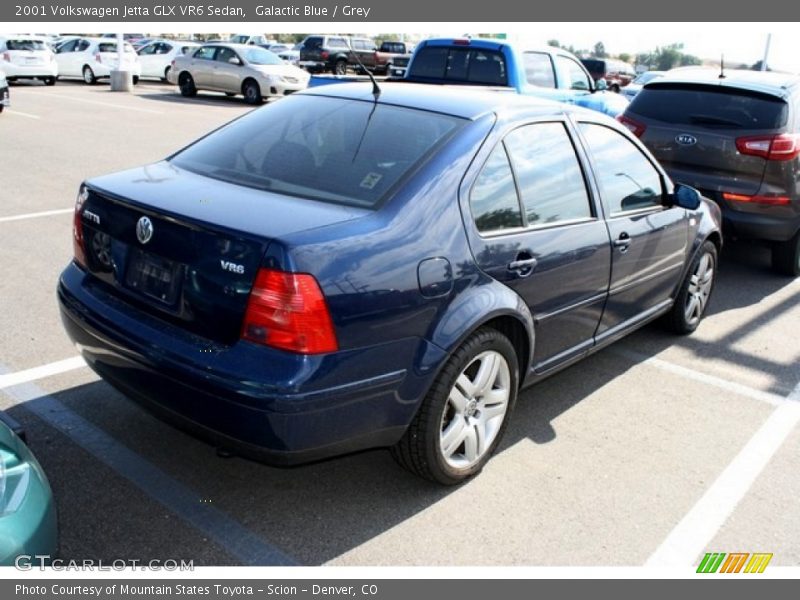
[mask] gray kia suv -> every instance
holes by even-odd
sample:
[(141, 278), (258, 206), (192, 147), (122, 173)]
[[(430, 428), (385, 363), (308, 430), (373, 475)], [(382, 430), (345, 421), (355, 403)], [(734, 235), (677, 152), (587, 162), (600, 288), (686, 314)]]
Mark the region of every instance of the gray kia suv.
[(641, 139), (673, 179), (695, 187), (721, 206), (727, 235), (734, 237), (764, 240), (772, 243), (772, 261), (774, 269), (791, 276), (800, 275), (800, 76), (770, 72), (727, 70), (721, 78), (719, 70), (694, 68), (677, 70), (646, 85), (618, 119)]

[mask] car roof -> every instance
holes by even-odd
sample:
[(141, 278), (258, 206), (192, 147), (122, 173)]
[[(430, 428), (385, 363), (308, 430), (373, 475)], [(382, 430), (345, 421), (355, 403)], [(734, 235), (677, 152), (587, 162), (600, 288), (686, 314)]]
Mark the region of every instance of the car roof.
[(672, 84), (700, 84), (710, 86), (718, 86), (722, 88), (741, 89), (785, 98), (791, 94), (800, 92), (800, 76), (792, 74), (767, 71), (758, 71), (734, 69), (724, 70), (725, 78), (719, 78), (720, 70), (701, 67), (695, 68), (681, 68), (666, 72), (662, 77), (652, 82), (645, 84), (645, 89), (654, 89), (668, 86)]
[[(570, 113), (602, 117), (599, 113), (585, 109), (537, 97), (520, 95), (512, 91), (492, 91), (480, 86), (465, 86), (422, 84), (406, 82), (382, 82), (380, 85), (381, 93), (377, 101), (382, 104), (399, 106), (446, 114), (466, 119), (475, 120), (486, 114), (524, 110), (535, 115), (559, 115)], [(372, 84), (368, 82), (355, 82), (321, 86), (307, 89), (296, 94), (332, 97), (373, 102)]]

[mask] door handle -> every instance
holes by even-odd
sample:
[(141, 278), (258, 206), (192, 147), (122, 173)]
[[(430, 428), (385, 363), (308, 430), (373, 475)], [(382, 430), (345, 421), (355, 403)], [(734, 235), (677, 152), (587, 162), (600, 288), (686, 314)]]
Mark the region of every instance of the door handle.
[(538, 262), (536, 258), (531, 257), (526, 259), (518, 259), (513, 261), (508, 264), (508, 269), (512, 271), (524, 271), (528, 270), (532, 271), (536, 266)]
[(631, 238), (627, 232), (622, 232), (617, 239), (613, 241), (613, 245), (618, 248), (619, 248), (621, 252), (626, 252), (631, 244)]

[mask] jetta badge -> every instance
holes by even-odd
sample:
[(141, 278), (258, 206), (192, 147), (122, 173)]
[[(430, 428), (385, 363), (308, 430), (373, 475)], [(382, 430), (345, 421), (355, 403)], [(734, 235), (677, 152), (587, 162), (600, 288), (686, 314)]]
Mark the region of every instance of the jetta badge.
[(143, 216), (138, 221), (136, 225), (136, 235), (138, 240), (141, 244), (145, 244), (149, 242), (153, 235), (153, 225), (149, 217)]
[(693, 136), (689, 134), (683, 133), (676, 136), (675, 140), (679, 145), (688, 146), (693, 145), (697, 143), (697, 139)]

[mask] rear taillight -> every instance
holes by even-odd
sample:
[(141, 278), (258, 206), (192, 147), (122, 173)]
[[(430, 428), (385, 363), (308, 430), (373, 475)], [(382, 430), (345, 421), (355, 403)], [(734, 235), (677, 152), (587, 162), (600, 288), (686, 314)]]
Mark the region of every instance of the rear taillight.
[(88, 190), (82, 185), (79, 192), (75, 205), (73, 221), (73, 242), (74, 260), (85, 269), (87, 264), (83, 231), (82, 218), (83, 207), (85, 202), (88, 198)]
[(248, 302), (241, 333), (242, 339), (301, 354), (317, 354), (337, 351), (338, 345), (327, 304), (318, 283), (312, 275), (286, 272), (263, 268), (258, 271)]
[(461, 38), (459, 39), (454, 39), (453, 41), (453, 45), (460, 46), (469, 46), (471, 42), (470, 39), (466, 38)]
[(327, 60), (329, 57), (329, 52), (324, 50), (323, 50), (320, 55), (323, 60)]
[(759, 156), (768, 160), (779, 161), (786, 161), (793, 160), (800, 155), (800, 135), (796, 134), (776, 134), (778, 135), (740, 137), (736, 139), (736, 145), (737, 149), (741, 154)]
[(95, 61), (98, 63), (102, 63), (102, 57), (101, 53), (96, 53), (95, 56)]
[(644, 133), (647, 126), (623, 114), (616, 117), (617, 120), (632, 132), (635, 136), (640, 137)]
[(788, 196), (776, 195), (748, 195), (725, 192), (722, 195), (723, 199), (729, 201), (756, 204), (778, 206), (785, 206), (790, 204), (790, 199)]
[(9, 52), (4, 52), (3, 55), (3, 60), (7, 62), (11, 62), (11, 57)]

